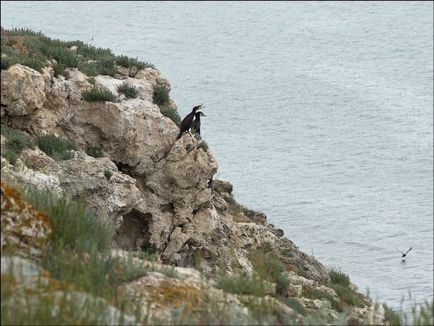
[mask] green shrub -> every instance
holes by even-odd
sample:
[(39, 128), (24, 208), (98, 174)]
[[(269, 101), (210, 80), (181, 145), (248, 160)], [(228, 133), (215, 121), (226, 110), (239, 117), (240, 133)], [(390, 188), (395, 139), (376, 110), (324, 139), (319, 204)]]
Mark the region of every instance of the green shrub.
[(287, 295), (289, 286), (289, 279), (282, 274), (278, 274), (275, 278), (276, 286), (276, 294), (282, 296), (283, 296)]
[(401, 325), (400, 318), (398, 314), (391, 308), (386, 305), (388, 304), (383, 304), (384, 309), (385, 313), (385, 320), (389, 322), (390, 325)]
[(360, 295), (357, 292), (353, 291), (347, 287), (343, 286), (339, 284), (335, 284), (331, 286), (336, 292), (341, 301), (349, 305), (354, 306), (362, 306), (363, 304), (363, 300)]
[(114, 64), (115, 63), (114, 58), (105, 58), (96, 62), (96, 69), (98, 74), (101, 75), (105, 75), (114, 76), (117, 72), (116, 68)]
[(59, 63), (64, 65), (69, 68), (74, 68), (78, 66), (78, 59), (76, 55), (68, 49), (67, 48), (57, 47), (52, 48), (50, 47), (48, 51), (49, 58), (54, 59)]
[(94, 63), (81, 62), (79, 65), (78, 69), (83, 73), (88, 76), (97, 76), (98, 74), (98, 70), (96, 64)]
[(22, 35), (35, 36), (42, 36), (42, 33), (40, 32), (36, 32), (28, 28), (13, 28), (7, 31), (9, 37), (10, 36)]
[(169, 101), (169, 89), (163, 84), (157, 84), (154, 89), (153, 94), (153, 103), (158, 104), (156, 105), (161, 106), (165, 104)]
[(10, 164), (15, 165), (17, 159), (17, 155), (14, 151), (8, 150), (3, 153), (2, 154), (2, 155)]
[(88, 60), (99, 60), (103, 58), (115, 57), (114, 56), (114, 55), (110, 49), (108, 49), (98, 48), (89, 44), (84, 43), (81, 41), (76, 41), (70, 46), (74, 45), (78, 46), (77, 53), (81, 55)]
[(137, 58), (130, 58), (126, 56), (122, 55), (116, 57), (116, 64), (124, 67), (129, 68), (135, 66), (140, 70), (143, 69), (150, 67), (153, 68), (155, 67), (153, 65), (146, 62), (139, 61)]
[(194, 265), (196, 269), (200, 268), (203, 259), (201, 251), (196, 251), (193, 253), (193, 257)]
[(163, 106), (161, 107), (160, 108), (160, 112), (165, 116), (169, 118), (179, 127), (181, 123), (181, 118), (177, 110), (171, 108), (167, 106)]
[[(80, 41), (69, 41), (67, 42), (47, 37), (42, 34), (25, 29), (2, 30), (2, 53), (8, 56), (7, 60), (2, 60), (2, 69), (6, 69), (14, 63), (19, 62), (39, 71), (45, 64), (45, 60), (50, 60), (55, 59), (57, 63), (69, 68), (77, 68), (88, 76), (105, 75), (113, 76), (117, 73), (116, 64), (122, 65), (126, 67), (136, 66), (139, 70), (148, 67), (153, 67), (151, 64), (140, 61), (136, 58), (129, 58), (125, 56), (115, 56), (110, 49), (104, 49), (93, 46)], [(77, 46), (77, 50), (75, 54), (69, 49), (73, 46)], [(61, 65), (56, 74), (57, 77), (61, 72)]]
[(25, 148), (34, 148), (34, 146), (32, 138), (26, 134), (16, 129), (7, 127), (8, 126), (1, 125), (1, 134), (7, 138), (6, 145), (9, 150), (14, 152), (17, 154), (21, 153), (21, 151)]
[(264, 285), (260, 278), (256, 275), (250, 276), (222, 276), (218, 278), (217, 283), (217, 287), (229, 293), (240, 294), (254, 295), (255, 296), (261, 297), (265, 295), (265, 290)]
[(198, 144), (197, 148), (200, 149), (204, 150), (203, 151), (207, 152), (208, 148), (208, 144), (203, 140)]
[(300, 314), (304, 316), (306, 315), (308, 311), (307, 310), (304, 306), (304, 305), (300, 303), (300, 301), (295, 298), (286, 298), (284, 301), (286, 305), (287, 305), (293, 309), (295, 311)]
[(147, 270), (140, 264), (134, 263), (131, 256), (126, 259), (122, 259), (111, 256), (110, 252), (114, 230), (110, 223), (105, 223), (87, 210), (84, 204), (72, 202), (64, 197), (60, 197), (48, 191), (41, 191), (34, 188), (28, 188), (25, 192), (25, 198), (36, 208), (47, 215), (51, 222), (52, 232), (49, 247), (42, 260), (43, 267), (50, 272), (50, 277), (65, 281), (80, 289), (95, 295), (111, 298), (116, 294), (116, 286), (146, 274)]
[(61, 75), (65, 75), (66, 66), (65, 65), (61, 63), (58, 63), (53, 66), (54, 76), (57, 77)]
[(85, 100), (89, 102), (108, 101), (113, 102), (116, 100), (116, 96), (108, 90), (106, 89), (94, 87), (86, 91), (82, 92), (82, 95)]
[(174, 267), (162, 267), (158, 268), (152, 267), (151, 270), (152, 271), (160, 273), (170, 278), (179, 278), (179, 274), (178, 273), (175, 269)]
[(112, 176), (113, 175), (112, 171), (108, 170), (105, 170), (104, 173), (105, 178), (108, 180), (110, 180), (110, 179)]
[(99, 147), (93, 146), (90, 146), (86, 147), (86, 154), (88, 155), (96, 158), (103, 157), (103, 152), (101, 148)]
[(30, 188), (25, 191), (24, 196), (34, 207), (48, 215), (51, 221), (52, 227), (51, 243), (53, 248), (68, 249), (78, 252), (89, 252), (94, 249), (102, 251), (110, 248), (113, 231), (110, 224), (101, 222), (95, 215), (91, 214), (83, 204), (72, 202), (64, 197), (59, 197), (55, 194), (49, 191), (43, 191)]
[(35, 58), (24, 57), (20, 62), (21, 64), (29, 67), (39, 72), (42, 72), (42, 69), (45, 65), (45, 61), (44, 63), (41, 59)]
[(333, 269), (329, 272), (329, 274), (330, 280), (332, 284), (338, 284), (344, 287), (349, 287), (350, 285), (350, 280), (348, 276), (344, 273), (340, 271)]
[(6, 70), (10, 67), (16, 63), (15, 61), (10, 58), (6, 57), (1, 57), (1, 70)]
[(139, 92), (139, 91), (136, 87), (128, 85), (127, 83), (123, 83), (123, 84), (119, 86), (117, 90), (121, 93), (125, 95), (127, 99), (130, 98), (135, 98), (138, 96)]
[(38, 147), (48, 155), (56, 160), (65, 160), (73, 158), (74, 154), (69, 151), (77, 149), (76, 148), (74, 143), (68, 140), (62, 139), (52, 134), (43, 136), (38, 137), (37, 141)]

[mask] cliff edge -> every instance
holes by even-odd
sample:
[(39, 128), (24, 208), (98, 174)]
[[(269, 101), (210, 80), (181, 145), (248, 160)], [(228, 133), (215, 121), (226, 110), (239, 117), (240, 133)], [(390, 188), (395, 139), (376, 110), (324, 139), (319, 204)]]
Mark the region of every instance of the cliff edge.
[[(56, 319), (62, 323), (61, 315), (68, 315), (75, 320), (113, 324), (197, 323), (252, 324), (347, 323), (389, 324), (384, 308), (358, 292), (345, 274), (325, 267), (313, 257), (302, 252), (279, 229), (268, 223), (266, 214), (243, 207), (234, 200), (231, 183), (212, 179), (219, 166), (206, 142), (188, 133), (177, 141), (179, 118), (175, 104), (169, 97), (170, 85), (153, 66), (78, 42), (61, 42), (30, 31), (2, 31), (1, 111), (2, 249), (2, 286), (11, 290), (2, 295), (2, 318), (15, 318), (7, 314), (3, 317), (3, 307), (14, 308), (39, 293), (34, 305), (43, 298), (49, 301)], [(89, 246), (99, 237), (96, 230), (67, 248), (67, 240), (56, 240), (75, 227), (83, 213), (93, 217), (80, 234), (99, 225), (109, 226), (110, 244)], [(73, 270), (84, 261), (91, 267), (95, 257), (104, 257), (96, 266), (105, 268), (94, 275), (108, 275), (99, 288), (75, 277), (76, 273), (86, 274), (89, 267), (83, 266), (70, 275), (65, 270)], [(60, 232), (58, 226), (65, 214), (58, 214), (59, 200), (67, 212), (75, 212), (75, 203), (85, 203), (87, 211), (69, 217), (74, 223)], [(46, 204), (43, 198), (29, 195), (29, 185), (53, 198)], [(62, 311), (64, 300), (81, 312)], [(108, 272), (116, 271), (116, 283)], [(86, 306), (91, 297), (93, 305)]]

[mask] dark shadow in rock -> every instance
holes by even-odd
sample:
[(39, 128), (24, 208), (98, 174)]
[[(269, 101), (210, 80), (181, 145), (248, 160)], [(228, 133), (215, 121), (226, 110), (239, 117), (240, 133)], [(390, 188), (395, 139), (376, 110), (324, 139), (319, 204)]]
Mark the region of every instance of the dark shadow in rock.
[(120, 248), (124, 250), (136, 250), (150, 246), (149, 245), (150, 234), (149, 231), (149, 225), (152, 220), (152, 215), (148, 213), (143, 213), (134, 209), (127, 214), (123, 216), (123, 221), (122, 223), (116, 232), (115, 239)]

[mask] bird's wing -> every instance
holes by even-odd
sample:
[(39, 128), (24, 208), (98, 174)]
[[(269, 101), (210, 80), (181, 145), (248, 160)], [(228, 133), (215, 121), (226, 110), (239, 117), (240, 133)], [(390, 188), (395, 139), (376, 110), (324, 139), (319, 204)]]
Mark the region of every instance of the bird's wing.
[(401, 251), (399, 249), (395, 248), (397, 251), (404, 255), (405, 254)]
[(412, 247), (409, 248), (411, 249), (408, 249), (406, 253), (404, 254), (406, 254), (412, 250)]

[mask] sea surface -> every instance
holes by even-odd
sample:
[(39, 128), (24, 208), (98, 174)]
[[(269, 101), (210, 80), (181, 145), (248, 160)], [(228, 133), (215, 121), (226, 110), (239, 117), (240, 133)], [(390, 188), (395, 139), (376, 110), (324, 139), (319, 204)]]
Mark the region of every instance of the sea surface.
[[(171, 95), (184, 117), (194, 105), (205, 103), (202, 134), (219, 163), (217, 178), (233, 182), (236, 199), (246, 206), (266, 212), (269, 221), (285, 231), (285, 235), (307, 253), (313, 255), (327, 266), (339, 268), (348, 274), (361, 291), (395, 308), (400, 308), (402, 299), (419, 302), (433, 299), (433, 2), (199, 2), (1, 2), (1, 23), (4, 28), (24, 27), (43, 32), (48, 36), (65, 40), (80, 40), (155, 64), (172, 86)], [(402, 263), (397, 248), (403, 251), (413, 246), (407, 261)]]

